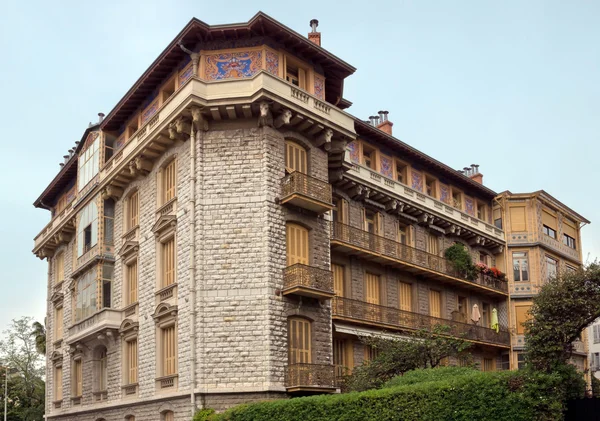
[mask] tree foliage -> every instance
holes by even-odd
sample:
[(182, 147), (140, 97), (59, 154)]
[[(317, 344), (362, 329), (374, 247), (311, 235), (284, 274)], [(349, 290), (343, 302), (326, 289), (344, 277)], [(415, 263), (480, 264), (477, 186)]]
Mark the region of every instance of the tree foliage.
[(451, 263), (457, 272), (458, 272), (467, 279), (474, 280), (477, 276), (478, 272), (476, 266), (473, 264), (471, 255), (462, 243), (455, 243), (455, 244), (447, 248), (444, 254), (445, 258)]
[(44, 325), (36, 321), (32, 325), (32, 334), (35, 340), (36, 349), (39, 354), (44, 355), (46, 354), (46, 330)]
[(431, 330), (421, 330), (407, 335), (407, 339), (387, 339), (380, 337), (365, 337), (360, 339), (365, 343), (378, 351), (378, 356), (371, 361), (355, 368), (352, 374), (344, 379), (343, 389), (347, 391), (361, 391), (380, 387), (392, 378), (418, 368), (438, 367), (444, 358), (458, 356), (470, 356), (467, 351), (471, 344), (465, 340), (446, 336), (451, 327), (444, 325), (434, 325)]

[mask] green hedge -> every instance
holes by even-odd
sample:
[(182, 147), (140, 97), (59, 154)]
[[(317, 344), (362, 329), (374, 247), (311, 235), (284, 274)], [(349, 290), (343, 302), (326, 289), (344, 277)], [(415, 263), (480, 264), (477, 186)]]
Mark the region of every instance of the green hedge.
[(323, 395), (242, 405), (231, 409), (222, 414), (216, 414), (209, 417), (209, 421), (330, 421), (381, 420), (416, 421), (459, 421), (488, 420), (501, 421), (562, 420), (562, 403), (564, 398), (560, 386), (560, 376), (517, 372), (480, 372), (469, 368), (446, 367), (413, 371), (391, 381), (384, 388), (358, 393)]

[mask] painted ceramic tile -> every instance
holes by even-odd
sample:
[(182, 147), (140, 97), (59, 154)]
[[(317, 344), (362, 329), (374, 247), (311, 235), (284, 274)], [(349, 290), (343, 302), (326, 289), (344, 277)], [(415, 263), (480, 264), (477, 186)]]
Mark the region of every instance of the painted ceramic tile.
[(391, 158), (384, 155), (381, 155), (380, 163), (381, 163), (380, 173), (385, 176), (391, 178), (393, 178), (393, 162)]
[(266, 53), (266, 70), (270, 73), (276, 76), (278, 76), (279, 72), (279, 58), (278, 54), (267, 50)]
[(412, 173), (412, 188), (420, 192), (424, 191), (423, 190), (423, 177), (421, 173), (413, 170)]
[(187, 80), (191, 78), (192, 74), (193, 74), (192, 63), (189, 63), (179, 74), (178, 79), (179, 87), (181, 87)]
[(141, 123), (142, 125), (146, 123), (148, 121), (155, 115), (159, 108), (159, 102), (157, 98), (152, 104), (151, 104), (143, 111), (141, 119)]
[(206, 80), (220, 80), (234, 78), (245, 78), (252, 77), (262, 69), (262, 60), (261, 51), (251, 51), (249, 52), (238, 52), (222, 54), (209, 55), (205, 57), (206, 67)]
[(440, 200), (445, 203), (450, 204), (451, 202), (451, 195), (450, 190), (448, 186), (440, 183), (439, 185), (440, 187)]
[(474, 202), (472, 198), (466, 197), (465, 198), (465, 209), (466, 213), (471, 215), (475, 215)]
[(360, 160), (358, 143), (354, 141), (348, 144), (347, 148), (349, 149), (350, 153), (350, 158), (352, 162), (354, 162), (358, 163)]
[(325, 98), (325, 81), (323, 77), (315, 73), (314, 78), (314, 95), (318, 98), (322, 100), (326, 99)]
[(114, 146), (115, 144), (114, 149), (117, 150), (123, 147), (125, 143), (125, 136), (123, 135), (116, 140)]
[(66, 197), (67, 204), (71, 203), (76, 197), (76, 190), (77, 189), (73, 188), (68, 192), (67, 193), (67, 199)]

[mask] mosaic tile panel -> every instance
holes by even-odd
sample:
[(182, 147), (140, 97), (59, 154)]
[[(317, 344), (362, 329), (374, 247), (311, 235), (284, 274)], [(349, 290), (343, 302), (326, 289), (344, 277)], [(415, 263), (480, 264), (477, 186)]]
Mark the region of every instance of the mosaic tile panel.
[(412, 173), (412, 188), (420, 192), (423, 192), (423, 177), (421, 173), (417, 171), (413, 170)]
[(445, 203), (450, 204), (451, 204), (451, 195), (450, 188), (446, 185), (439, 183), (440, 189), (440, 200)]
[(209, 55), (205, 56), (206, 72), (205, 76), (207, 80), (221, 80), (235, 78), (248, 78), (253, 76), (261, 70), (262, 66), (262, 51), (248, 51), (246, 52), (239, 52), (220, 54)]
[(123, 135), (116, 140), (114, 145), (114, 149), (117, 150), (123, 147), (125, 143), (125, 136)]
[(178, 79), (178, 86), (181, 87), (187, 80), (191, 78), (193, 74), (192, 64), (191, 62), (186, 66), (179, 72)]
[(280, 75), (279, 74), (279, 56), (278, 54), (271, 51), (267, 50), (265, 55), (266, 61), (266, 71), (276, 76)]
[(467, 214), (475, 216), (475, 208), (474, 201), (473, 199), (469, 197), (465, 197), (465, 210)]
[(393, 162), (392, 158), (384, 155), (381, 155), (380, 163), (381, 163), (380, 173), (385, 176), (391, 178), (393, 178)]
[(349, 143), (347, 147), (350, 153), (350, 158), (352, 162), (353, 162), (360, 163), (359, 148), (358, 142), (354, 141)]
[(159, 102), (157, 97), (142, 113), (141, 120), (141, 124), (143, 125), (144, 124), (152, 118), (157, 112), (159, 108)]
[(325, 99), (325, 80), (322, 76), (315, 73), (314, 76), (314, 96), (320, 99), (323, 100)]

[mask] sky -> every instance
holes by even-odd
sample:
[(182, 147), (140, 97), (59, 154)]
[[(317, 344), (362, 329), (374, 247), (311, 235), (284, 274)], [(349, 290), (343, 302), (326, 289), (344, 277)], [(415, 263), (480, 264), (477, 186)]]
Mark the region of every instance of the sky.
[(0, 91), (4, 96), (0, 104), (0, 156), (4, 156), (0, 172), (0, 266), (4, 268), (0, 296), (0, 332), (16, 317), (31, 316), (42, 322), (46, 311), (47, 263), (32, 255), (33, 239), (49, 221), (50, 213), (31, 205), (60, 169), (58, 163), (100, 111), (107, 114), (144, 71), (193, 16), (209, 24), (245, 22), (260, 10), (303, 35), (310, 31), (309, 20), (318, 18), (323, 47), (358, 69), (345, 81), (344, 97), (355, 104), (347, 111), (364, 119), (380, 110), (388, 110), (396, 137), (456, 169), (479, 163), (485, 185), (496, 191), (524, 192), (543, 189), (593, 222), (582, 230), (585, 261), (600, 257), (600, 199), (595, 182), (600, 181), (600, 1), (509, 0), (498, 2), (476, 0), (436, 1), (303, 1), (300, 8), (289, 7), (295, 3), (276, 1), (105, 1), (101, 2), (51, 1), (4, 2), (0, 19)]

